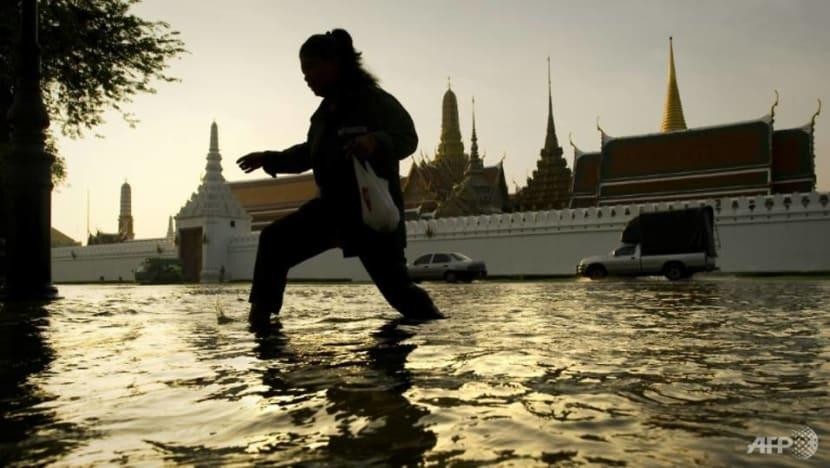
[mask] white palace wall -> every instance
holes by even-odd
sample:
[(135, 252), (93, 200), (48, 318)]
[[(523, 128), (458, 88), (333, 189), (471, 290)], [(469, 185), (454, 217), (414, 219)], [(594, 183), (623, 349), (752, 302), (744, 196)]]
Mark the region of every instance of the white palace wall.
[(124, 281), (133, 281), (135, 270), (146, 257), (175, 258), (179, 255), (172, 239), (160, 238), (131, 241), (113, 244), (102, 244), (86, 246), (52, 248), (52, 277), (54, 282), (59, 283), (75, 282)]
[[(729, 198), (696, 201), (614, 206), (450, 218), (407, 222), (408, 245), (406, 253), (410, 261), (425, 253), (440, 251), (458, 251), (486, 262), (489, 274), (495, 276), (574, 275), (576, 265), (581, 258), (607, 252), (616, 247), (626, 223), (641, 212), (666, 210), (709, 205), (715, 207), (717, 238), (719, 242), (718, 264), (723, 273), (805, 273), (830, 272), (830, 210), (827, 193), (813, 193)], [(338, 279), (369, 280), (357, 259), (343, 259), (339, 250), (334, 249), (293, 268), (288, 277), (295, 279)], [(259, 234), (253, 233), (232, 239), (229, 247), (230, 269), (234, 278), (250, 279)]]
[[(718, 265), (723, 273), (807, 273), (830, 272), (830, 207), (827, 193), (811, 193), (728, 198), (695, 201), (613, 206), (449, 218), (406, 222), (408, 245), (406, 253), (409, 261), (425, 253), (440, 251), (458, 251), (485, 262), (491, 276), (574, 275), (577, 262), (583, 257), (607, 252), (616, 247), (626, 223), (641, 212), (710, 205), (715, 208), (717, 238), (719, 242)], [(168, 238), (99, 246), (53, 249), (53, 276), (55, 281), (97, 281), (101, 274), (106, 278), (132, 278), (130, 271), (145, 257), (157, 255), (157, 245), (162, 248), (162, 256), (176, 257), (175, 247)], [(343, 259), (340, 249), (333, 249), (295, 267), (288, 276), (293, 279), (367, 281), (368, 277), (357, 258)], [(228, 277), (237, 280), (251, 280), (259, 233), (247, 233), (230, 238), (223, 264), (227, 266)], [(74, 259), (67, 256), (73, 248), (76, 254)]]

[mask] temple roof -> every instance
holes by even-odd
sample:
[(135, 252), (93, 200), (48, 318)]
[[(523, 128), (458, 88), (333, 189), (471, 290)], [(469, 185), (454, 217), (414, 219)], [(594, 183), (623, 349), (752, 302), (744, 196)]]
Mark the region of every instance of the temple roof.
[(770, 145), (772, 130), (771, 122), (763, 119), (710, 127), (695, 128), (680, 132), (651, 134), (612, 138), (604, 143), (602, 150), (602, 179), (607, 180), (619, 178), (640, 177), (652, 177), (664, 174), (706, 170), (721, 170), (729, 168), (765, 165), (770, 163), (771, 155)]
[(661, 128), (661, 132), (669, 132), (687, 129), (684, 116), (678, 87), (676, 77), (672, 38), (670, 36), (669, 71), (668, 84)]
[(205, 172), (201, 183), (197, 190), (180, 210), (176, 217), (178, 219), (210, 216), (234, 218), (247, 218), (248, 215), (230, 190), (222, 174), (221, 159), (218, 144), (218, 128), (215, 121), (211, 124), (210, 144)]
[(602, 155), (598, 152), (588, 153), (584, 153), (580, 152), (574, 156), (574, 171), (572, 189), (573, 194), (587, 193), (588, 194), (596, 194), (599, 183), (600, 164)]

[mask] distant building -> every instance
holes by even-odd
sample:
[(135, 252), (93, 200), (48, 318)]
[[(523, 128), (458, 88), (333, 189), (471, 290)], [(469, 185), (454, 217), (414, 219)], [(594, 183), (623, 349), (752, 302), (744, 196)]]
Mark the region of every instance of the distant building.
[(777, 95), (769, 114), (758, 119), (702, 128), (687, 128), (676, 78), (673, 46), (670, 41), (668, 85), (660, 133), (611, 138), (598, 126), (601, 136), (600, 152), (584, 153), (574, 146), (574, 174), (570, 207), (636, 203), (792, 192), (810, 192), (816, 188), (813, 135), (818, 110), (808, 124), (795, 129), (774, 130), (775, 109), (778, 103)]
[(550, 73), (550, 62), (548, 58), (548, 111), (546, 135), (544, 147), (540, 150), (540, 157), (537, 163), (537, 167), (526, 181), (526, 186), (518, 190), (514, 197), (514, 207), (516, 211), (529, 211), (559, 209), (567, 207), (569, 202), (572, 183), (572, 175), (563, 156), (563, 151), (558, 142), (553, 118)]
[(89, 234), (87, 245), (104, 244), (109, 244), (123, 242), (134, 239), (133, 220), (131, 212), (131, 188), (126, 180), (121, 186), (120, 199), (120, 212), (118, 220), (118, 232), (114, 233), (107, 233), (99, 230), (94, 234)]
[(65, 247), (80, 246), (81, 243), (71, 238), (62, 232), (52, 227), (51, 230), (51, 247)]
[(121, 187), (120, 212), (118, 223), (119, 227), (119, 233), (123, 235), (128, 240), (134, 240), (133, 219), (131, 212), (131, 186), (125, 181)]

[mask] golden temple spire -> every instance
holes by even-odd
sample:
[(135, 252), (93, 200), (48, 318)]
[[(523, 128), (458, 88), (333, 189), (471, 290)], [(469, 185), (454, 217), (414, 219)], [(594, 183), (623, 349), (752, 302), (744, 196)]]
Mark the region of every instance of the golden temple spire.
[(686, 125), (676, 78), (672, 38), (670, 38), (669, 75), (668, 86), (661, 127), (661, 132), (668, 132), (687, 129)]
[(463, 153), (464, 149), (461, 137), (459, 121), (457, 99), (455, 93), (452, 91), (448, 77), (448, 87), (444, 94), (442, 101), (442, 121), (439, 145), (436, 157), (438, 160), (448, 155), (451, 159), (460, 158), (464, 158)]

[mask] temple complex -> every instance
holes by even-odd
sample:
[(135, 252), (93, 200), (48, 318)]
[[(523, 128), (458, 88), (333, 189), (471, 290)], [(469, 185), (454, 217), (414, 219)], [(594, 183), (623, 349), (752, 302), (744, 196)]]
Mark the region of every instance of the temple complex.
[(509, 211), (510, 203), (502, 163), (492, 166), (484, 166), (482, 158), (478, 152), (477, 136), (475, 132), (473, 110), (473, 128), (471, 152), (469, 156), (465, 153), (460, 130), (457, 99), (449, 84), (442, 100), (442, 123), (440, 141), (433, 160), (429, 161), (422, 157), (420, 161), (414, 161), (402, 187), (407, 218), (454, 216), (502, 212)]
[(790, 192), (808, 192), (815, 189), (813, 130), (820, 107), (808, 124), (794, 129), (774, 130), (778, 94), (768, 114), (760, 118), (708, 127), (687, 128), (677, 85), (673, 45), (670, 40), (668, 86), (660, 133), (619, 137), (610, 136), (597, 125), (601, 138), (600, 152), (584, 153), (574, 146), (574, 171), (570, 207), (697, 199), (731, 196), (743, 196)]
[(478, 140), (475, 125), (475, 101), (473, 97), (471, 149), (468, 163), (462, 181), (455, 185), (444, 201), (439, 204), (435, 213), (435, 217), (461, 216), (475, 214), (492, 214), (508, 211), (510, 201), (504, 175), (502, 162), (486, 171), (478, 151)]
[(548, 111), (546, 135), (544, 147), (540, 150), (540, 157), (537, 162), (537, 167), (533, 172), (532, 176), (527, 179), (526, 186), (518, 190), (514, 197), (514, 210), (521, 211), (560, 209), (568, 206), (572, 181), (571, 170), (567, 167), (567, 163), (563, 157), (563, 151), (558, 142), (556, 134), (553, 116), (550, 71), (550, 59), (548, 56)]

